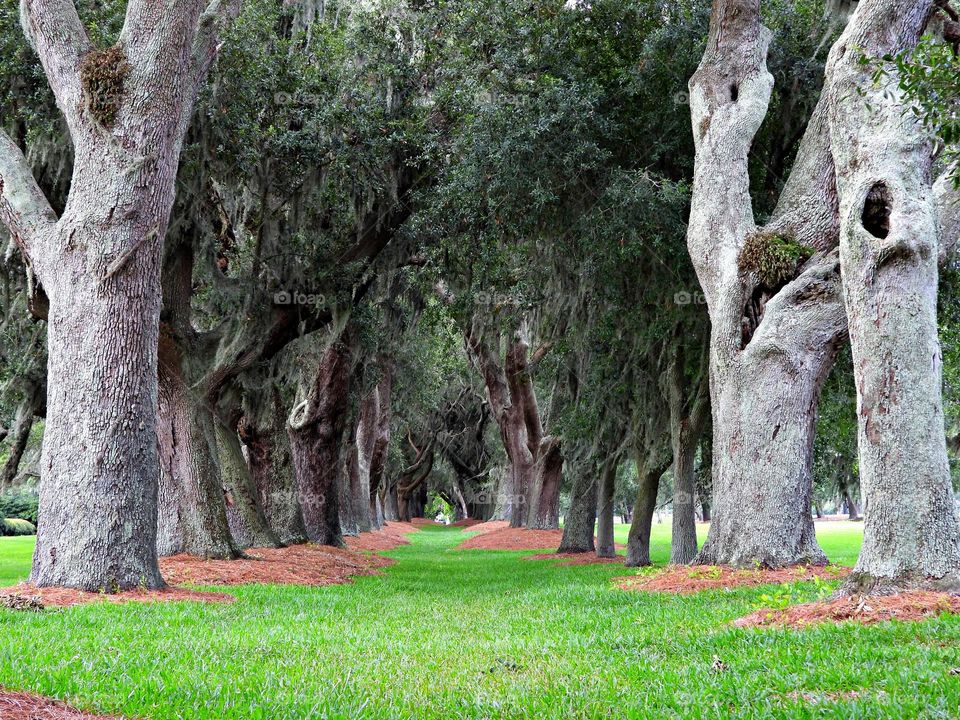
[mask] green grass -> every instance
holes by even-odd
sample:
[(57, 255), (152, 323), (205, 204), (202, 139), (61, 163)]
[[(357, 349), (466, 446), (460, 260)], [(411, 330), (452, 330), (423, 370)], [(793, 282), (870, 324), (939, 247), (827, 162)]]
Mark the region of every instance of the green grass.
[(29, 574), (35, 541), (35, 536), (21, 536), (19, 537), (0, 537), (0, 586), (10, 585), (25, 579)]
[[(521, 552), (455, 551), (464, 534), (451, 528), (428, 528), (412, 536), (412, 543), (391, 553), (399, 562), (382, 576), (361, 578), (351, 585), (322, 588), (249, 586), (232, 589), (236, 604), (96, 605), (37, 615), (0, 610), (0, 685), (57, 696), (89, 709), (149, 718), (300, 720), (304, 718), (725, 718), (729, 717), (864, 718), (956, 717), (960, 699), (960, 679), (949, 672), (960, 665), (960, 620), (944, 617), (916, 624), (889, 623), (871, 627), (840, 626), (796, 631), (733, 629), (729, 622), (754, 609), (765, 589), (709, 592), (687, 598), (612, 590), (608, 580), (625, 569), (610, 565), (567, 567), (520, 559)], [(855, 558), (858, 528), (833, 522), (820, 526), (823, 544), (845, 562)], [(28, 567), (28, 553), (18, 539), (0, 541), (0, 569), (21, 577)], [(665, 528), (656, 529), (653, 555), (663, 563), (667, 549)], [(721, 658), (728, 670), (712, 671), (714, 657)], [(810, 590), (794, 590), (800, 600)]]

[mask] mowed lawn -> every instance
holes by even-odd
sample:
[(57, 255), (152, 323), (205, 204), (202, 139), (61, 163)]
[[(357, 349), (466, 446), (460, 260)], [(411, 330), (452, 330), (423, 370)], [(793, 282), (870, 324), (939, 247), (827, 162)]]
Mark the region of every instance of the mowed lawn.
[[(796, 631), (734, 629), (730, 621), (755, 609), (765, 593), (800, 601), (811, 597), (813, 586), (706, 592), (689, 598), (613, 590), (608, 580), (626, 570), (610, 565), (565, 567), (521, 559), (523, 552), (455, 551), (465, 532), (438, 526), (411, 535), (412, 544), (389, 553), (399, 561), (382, 576), (361, 578), (351, 585), (320, 588), (249, 586), (229, 590), (239, 599), (235, 604), (95, 605), (39, 614), (0, 610), (0, 686), (54, 695), (87, 709), (147, 718), (300, 720), (304, 718), (765, 718), (954, 718), (960, 710), (960, 678), (950, 672), (960, 666), (960, 621), (948, 616), (914, 624), (825, 627)], [(819, 524), (821, 542), (834, 560), (848, 564), (855, 560), (861, 527), (840, 522)], [(21, 540), (0, 539), (0, 576), (11, 581), (27, 574), (30, 548)], [(657, 562), (667, 561), (668, 528), (656, 529), (654, 549)]]

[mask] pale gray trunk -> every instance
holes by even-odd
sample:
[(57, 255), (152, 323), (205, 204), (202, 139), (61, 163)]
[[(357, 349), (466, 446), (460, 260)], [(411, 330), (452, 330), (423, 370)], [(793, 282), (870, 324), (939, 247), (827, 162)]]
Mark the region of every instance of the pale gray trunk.
[(564, 519), (564, 526), (562, 538), (558, 553), (580, 553), (593, 552), (595, 548), (594, 532), (597, 513), (598, 486), (596, 469), (591, 455), (586, 461), (582, 458), (567, 463), (568, 470), (573, 474), (573, 482), (571, 490), (571, 505)]
[(34, 422), (35, 415), (43, 406), (45, 391), (45, 387), (31, 383), (27, 383), (23, 390), (25, 395), (18, 405), (13, 425), (9, 434), (10, 442), (8, 452), (8, 457), (0, 473), (0, 493), (10, 486), (17, 475), (24, 452), (26, 448)]
[[(946, 449), (942, 402), (941, 359), (937, 321), (939, 211), (931, 183), (932, 144), (901, 95), (895, 70), (877, 80), (874, 72), (886, 54), (910, 49), (922, 33), (934, 5), (930, 0), (865, 0), (829, 58), (828, 77), (837, 89), (830, 113), (831, 144), (836, 162), (841, 221), (840, 248), (844, 292), (858, 396), (858, 436), (861, 485), (868, 504), (862, 549), (854, 573), (844, 587), (849, 592), (882, 591), (918, 585), (960, 586), (960, 526), (952, 492)], [(872, 61), (864, 65), (861, 53)]]

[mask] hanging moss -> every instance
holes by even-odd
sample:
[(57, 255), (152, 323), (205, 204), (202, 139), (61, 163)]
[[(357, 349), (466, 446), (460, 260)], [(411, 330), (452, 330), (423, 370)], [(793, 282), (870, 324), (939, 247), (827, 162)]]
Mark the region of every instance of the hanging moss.
[(125, 80), (129, 74), (130, 67), (123, 49), (119, 44), (108, 48), (89, 51), (81, 60), (80, 71), (82, 86), (87, 105), (94, 118), (103, 126), (109, 128), (113, 126), (123, 101)]
[(742, 271), (755, 274), (760, 284), (772, 289), (781, 287), (795, 277), (799, 268), (814, 252), (813, 248), (800, 244), (788, 236), (758, 232), (747, 238), (739, 257), (739, 266)]

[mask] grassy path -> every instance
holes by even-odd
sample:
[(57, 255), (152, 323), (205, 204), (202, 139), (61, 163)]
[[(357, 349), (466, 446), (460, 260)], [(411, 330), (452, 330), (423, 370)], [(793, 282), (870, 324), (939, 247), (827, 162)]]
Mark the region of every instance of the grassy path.
[[(454, 529), (428, 528), (411, 536), (412, 544), (390, 553), (400, 561), (380, 577), (359, 578), (353, 585), (319, 588), (252, 586), (231, 589), (240, 601), (232, 605), (94, 605), (39, 616), (0, 610), (0, 685), (58, 696), (86, 708), (151, 718), (301, 720), (305, 718), (457, 718), (958, 717), (960, 679), (949, 672), (960, 665), (960, 622), (949, 617), (918, 624), (813, 629), (802, 632), (734, 630), (727, 623), (753, 609), (767, 589), (709, 593), (683, 598), (611, 590), (608, 579), (625, 571), (615, 566), (557, 567), (551, 563), (521, 560), (520, 554), (454, 550), (464, 534)], [(836, 552), (855, 557), (856, 549), (838, 534)], [(0, 578), (9, 547), (0, 543)], [(716, 656), (726, 664), (725, 672), (711, 669)]]

